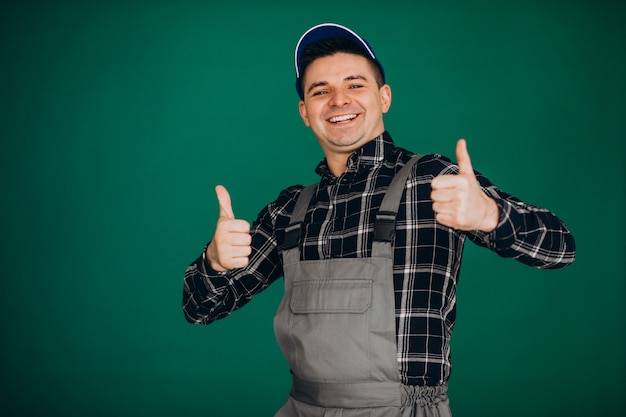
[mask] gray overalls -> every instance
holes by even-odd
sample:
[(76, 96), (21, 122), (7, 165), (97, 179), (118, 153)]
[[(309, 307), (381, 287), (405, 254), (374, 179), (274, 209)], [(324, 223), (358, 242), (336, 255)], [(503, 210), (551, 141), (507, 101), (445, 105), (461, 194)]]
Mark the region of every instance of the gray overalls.
[(445, 387), (414, 387), (401, 384), (398, 371), (395, 323), (395, 309), (393, 279), (393, 252), (392, 241), (396, 215), (411, 166), (420, 158), (416, 156), (399, 171), (388, 188), (376, 218), (371, 258), (341, 258), (307, 261), (300, 261), (300, 227), (317, 185), (304, 188), (296, 203), (282, 246), (285, 288), (284, 295), (275, 317), (274, 324), (277, 340), (293, 374), (293, 386), (287, 402), (274, 417), (360, 417), (451, 416)]

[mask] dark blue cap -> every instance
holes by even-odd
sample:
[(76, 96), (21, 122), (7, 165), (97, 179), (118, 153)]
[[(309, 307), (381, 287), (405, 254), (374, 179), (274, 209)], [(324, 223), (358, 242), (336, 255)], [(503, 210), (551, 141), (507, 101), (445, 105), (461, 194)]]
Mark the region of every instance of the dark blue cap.
[(302, 52), (308, 46), (316, 42), (324, 40), (339, 39), (349, 40), (353, 42), (362, 49), (364, 53), (372, 59), (379, 67), (384, 80), (384, 71), (373, 50), (367, 41), (361, 37), (355, 32), (344, 26), (332, 23), (323, 23), (315, 26), (307, 30), (300, 38), (296, 46), (295, 51), (296, 90), (302, 100), (304, 96), (302, 89), (301, 80), (303, 73), (301, 65)]

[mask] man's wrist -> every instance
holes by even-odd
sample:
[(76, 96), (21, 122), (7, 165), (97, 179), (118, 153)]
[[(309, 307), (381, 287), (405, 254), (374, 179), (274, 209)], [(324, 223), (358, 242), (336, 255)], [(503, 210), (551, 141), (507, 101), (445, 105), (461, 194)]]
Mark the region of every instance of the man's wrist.
[(213, 246), (211, 241), (207, 246), (205, 250), (205, 258), (209, 267), (215, 272), (220, 274), (224, 274), (227, 270), (220, 265), (215, 259), (216, 258), (214, 246)]
[(500, 218), (500, 214), (498, 205), (495, 200), (490, 197), (486, 196), (488, 200), (486, 212), (487, 214), (485, 215), (482, 227), (480, 230), (484, 232), (489, 233), (493, 232), (497, 227), (499, 223)]

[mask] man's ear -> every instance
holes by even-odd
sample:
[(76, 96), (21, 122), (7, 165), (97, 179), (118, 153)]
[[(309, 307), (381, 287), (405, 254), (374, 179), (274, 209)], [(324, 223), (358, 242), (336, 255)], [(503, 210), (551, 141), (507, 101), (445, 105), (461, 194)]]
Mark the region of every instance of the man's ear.
[(386, 84), (380, 88), (381, 99), (382, 105), (382, 110), (383, 114), (388, 112), (391, 105), (392, 97), (390, 85)]
[(299, 112), (302, 119), (304, 123), (307, 127), (310, 127), (310, 123), (308, 119), (305, 105), (303, 100), (302, 99), (299, 103)]

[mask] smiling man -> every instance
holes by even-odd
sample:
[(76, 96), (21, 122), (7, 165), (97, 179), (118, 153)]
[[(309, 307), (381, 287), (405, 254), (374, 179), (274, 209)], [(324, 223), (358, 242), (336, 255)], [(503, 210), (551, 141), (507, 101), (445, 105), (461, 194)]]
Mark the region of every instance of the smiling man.
[(385, 71), (368, 43), (352, 30), (337, 24), (321, 24), (306, 31), (296, 45), (295, 64), (300, 116), (317, 138), (326, 157), (316, 169), (321, 181), (308, 187), (294, 186), (285, 190), (261, 211), (253, 226), (235, 217), (228, 192), (221, 186), (216, 187), (220, 213), (213, 238), (187, 270), (184, 279), (183, 308), (188, 322), (206, 324), (225, 317), (284, 275), (284, 296), (274, 319), (276, 338), (292, 370), (293, 387), (286, 403), (275, 416), (321, 417), (329, 415), (356, 416), (451, 416), (446, 387), (450, 374), (450, 340), (456, 317), (456, 290), (465, 238), (498, 254), (537, 268), (562, 268), (575, 260), (574, 239), (564, 224), (550, 211), (527, 204), (496, 188), (486, 177), (474, 172), (464, 139), (457, 142), (456, 163), (440, 155), (417, 155), (395, 145), (382, 119), (391, 106), (391, 89), (385, 82)]
[(317, 58), (307, 66), (302, 88), (305, 92), (303, 99), (299, 104), (300, 114), (305, 124), (312, 129), (319, 141), (333, 175), (339, 176), (346, 170), (346, 161), (351, 154), (384, 131), (383, 114), (387, 112), (391, 103), (391, 90), (387, 84), (380, 85), (380, 77), (375, 75), (379, 71), (367, 58), (349, 53), (339, 52), (332, 55)]

